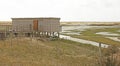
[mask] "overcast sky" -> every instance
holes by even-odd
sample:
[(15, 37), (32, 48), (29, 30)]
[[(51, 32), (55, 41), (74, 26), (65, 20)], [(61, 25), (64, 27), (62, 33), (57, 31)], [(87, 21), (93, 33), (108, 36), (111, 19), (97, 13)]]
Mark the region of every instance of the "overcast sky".
[(0, 20), (12, 20), (9, 18), (16, 17), (60, 17), (61, 19), (61, 21), (120, 21), (120, 0), (0, 0)]

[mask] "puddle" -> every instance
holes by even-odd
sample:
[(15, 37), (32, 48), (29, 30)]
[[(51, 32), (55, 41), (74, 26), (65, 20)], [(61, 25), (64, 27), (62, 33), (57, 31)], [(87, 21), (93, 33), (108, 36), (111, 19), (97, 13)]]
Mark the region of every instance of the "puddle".
[(108, 32), (100, 32), (96, 33), (96, 34), (109, 36), (120, 36), (119, 34), (112, 33)]
[[(69, 30), (76, 30), (80, 32), (81, 34), (81, 32), (86, 30), (87, 29), (91, 29), (91, 28), (95, 29), (102, 28), (116, 28), (117, 27), (118, 29), (118, 26), (62, 26), (62, 32), (61, 33), (74, 34), (76, 35), (76, 32), (73, 31), (73, 32)], [(101, 32), (103, 33), (99, 33), (97, 34), (109, 35), (107, 34), (111, 35), (111, 34), (104, 32), (106, 33)], [(77, 33), (77, 35), (78, 35), (78, 34)], [(116, 35), (115, 34), (115, 36), (116, 36)], [(117, 36), (118, 36), (118, 35), (117, 34)]]
[(61, 32), (61, 34), (73, 35), (80, 35), (80, 32), (75, 32), (67, 31), (65, 32)]
[(72, 33), (64, 33), (62, 34), (73, 35), (80, 35), (80, 33), (74, 33), (70, 32)]
[(117, 37), (105, 37), (111, 39), (112, 40), (120, 42), (120, 39)]
[(117, 31), (120, 32), (120, 30)]
[[(97, 42), (87, 40), (75, 38), (69, 36), (61, 35), (60, 34), (60, 38), (61, 38), (73, 41), (85, 44), (90, 44), (98, 47), (99, 45), (99, 43)], [(110, 45), (105, 44), (101, 44), (101, 47), (106, 48)]]
[(83, 31), (90, 28), (110, 28), (119, 27), (117, 26), (62, 26), (62, 30), (63, 32), (69, 30), (76, 30)]
[[(102, 28), (117, 28), (115, 27), (119, 28), (120, 26), (62, 26), (62, 32), (60, 32), (64, 34), (75, 35), (80, 35), (81, 32), (86, 30), (87, 29), (91, 29), (91, 28), (95, 29)], [(85, 44), (90, 44), (95, 46), (99, 46), (99, 43), (97, 42), (87, 40), (75, 38), (69, 36), (61, 35), (60, 34), (60, 38), (62, 38), (73, 41)], [(99, 33), (95, 33), (97, 34), (111, 36), (120, 36), (119, 34), (117, 34), (106, 32), (97, 32)], [(106, 44), (102, 44), (102, 47), (108, 48), (106, 47), (110, 46)], [(79, 33), (77, 32), (72, 32), (69, 30), (75, 30), (79, 31)], [(110, 39), (118, 41), (119, 39), (114, 38), (110, 38)], [(120, 33), (120, 30), (119, 31)]]

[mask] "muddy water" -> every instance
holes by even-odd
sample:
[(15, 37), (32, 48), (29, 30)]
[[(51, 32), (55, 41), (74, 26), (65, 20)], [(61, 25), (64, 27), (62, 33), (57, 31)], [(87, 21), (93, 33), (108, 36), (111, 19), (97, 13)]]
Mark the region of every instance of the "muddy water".
[[(85, 31), (86, 29), (90, 29), (90, 28), (114, 28), (114, 27), (120, 27), (120, 26), (62, 26), (62, 32), (61, 33), (63, 33), (63, 34), (65, 33), (66, 34), (80, 35), (80, 32)], [(95, 46), (99, 46), (99, 43), (93, 41), (84, 40), (84, 39), (78, 39), (78, 38), (74, 38), (69, 36), (65, 36), (65, 35), (60, 35), (60, 38), (63, 38), (63, 39), (68, 39), (68, 40), (76, 41), (76, 42), (79, 42), (84, 44), (90, 44)], [(105, 47), (105, 48), (108, 47), (109, 45), (106, 44), (102, 44), (102, 47)], [(113, 40), (119, 41), (119, 39), (116, 39), (116, 37), (115, 38), (111, 38), (109, 37), (109, 39), (113, 39)], [(72, 32), (68, 30), (78, 30), (79, 32)], [(106, 32), (104, 32), (104, 35), (106, 35)], [(111, 35), (110, 33), (107, 33), (108, 36), (108, 34)], [(118, 34), (114, 34), (114, 35), (117, 35), (118, 36)], [(103, 34), (103, 31), (102, 34)], [(113, 35), (113, 34), (112, 34)]]
[(111, 39), (112, 40), (120, 42), (120, 41), (119, 37), (105, 37)]
[(120, 32), (120, 30), (117, 31)]
[(109, 28), (120, 27), (120, 26), (62, 26), (62, 32), (69, 30), (76, 30), (83, 31), (90, 28)]
[[(90, 44), (95, 46), (99, 46), (99, 43), (97, 42), (87, 40), (75, 38), (69, 36), (61, 35), (60, 34), (60, 38), (61, 38), (73, 41), (85, 44)], [(106, 48), (110, 45), (105, 44), (101, 44), (101, 47)]]
[(120, 36), (119, 34), (112, 33), (108, 32), (100, 32), (96, 33), (96, 34), (108, 36)]

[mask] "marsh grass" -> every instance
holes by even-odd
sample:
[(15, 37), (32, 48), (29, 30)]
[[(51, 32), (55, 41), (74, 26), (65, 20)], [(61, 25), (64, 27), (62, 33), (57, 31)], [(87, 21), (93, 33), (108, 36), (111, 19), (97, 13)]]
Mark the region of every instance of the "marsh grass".
[(113, 46), (109, 46), (108, 48), (103, 49), (102, 56), (102, 61), (101, 59), (102, 63), (101, 65), (98, 60), (98, 64), (96, 65), (100, 66), (98, 65), (107, 66), (120, 66), (120, 50), (118, 46), (112, 45)]
[[(80, 35), (68, 35), (76, 38), (78, 38), (87, 40), (94, 41), (99, 43), (103, 43), (111, 45), (115, 45), (120, 46), (120, 42), (112, 40), (113, 39), (105, 38), (108, 37), (120, 37), (120, 36), (105, 36), (96, 34), (96, 33), (101, 32), (109, 32), (113, 33), (120, 34), (118, 31), (119, 29), (120, 31), (120, 28), (118, 27), (116, 28), (96, 28), (86, 29), (86, 30), (81, 32)], [(77, 30), (71, 30), (69, 31), (76, 32), (80, 32)], [(64, 35), (65, 35), (65, 34), (64, 33)]]
[(32, 40), (29, 38), (21, 38), (23, 37), (19, 38), (7, 39), (3, 41), (0, 41), (0, 66), (83, 66), (87, 64), (90, 65), (94, 64), (93, 60), (94, 61), (95, 61), (94, 56), (96, 56), (97, 52), (97, 47), (95, 47), (91, 45), (85, 45), (75, 42), (67, 40), (60, 39), (62, 40), (47, 41), (45, 42), (37, 40), (33, 38)]

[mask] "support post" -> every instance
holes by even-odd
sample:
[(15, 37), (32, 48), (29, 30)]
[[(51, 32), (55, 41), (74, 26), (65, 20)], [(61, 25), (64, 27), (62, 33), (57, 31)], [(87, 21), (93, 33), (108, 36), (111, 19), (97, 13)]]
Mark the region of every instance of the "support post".
[(58, 39), (60, 36), (59, 31), (58, 33)]
[(48, 36), (48, 31), (47, 33), (47, 38)]
[(53, 38), (54, 36), (54, 31), (53, 33)]

